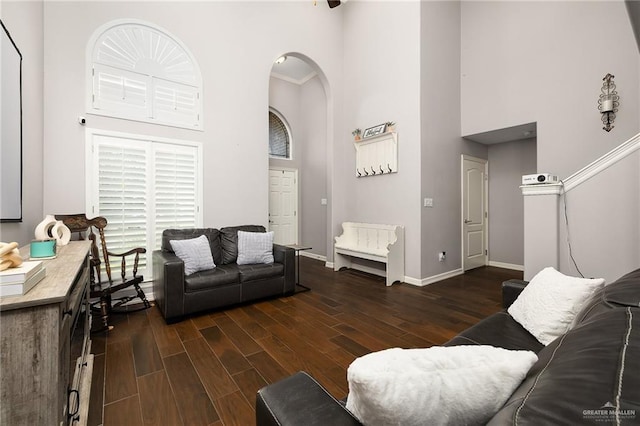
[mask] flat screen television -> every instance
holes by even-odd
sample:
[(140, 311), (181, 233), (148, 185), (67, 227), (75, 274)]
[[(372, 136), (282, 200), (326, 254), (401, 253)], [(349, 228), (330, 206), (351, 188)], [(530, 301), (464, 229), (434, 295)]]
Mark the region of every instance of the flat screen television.
[(0, 36), (0, 162), (0, 222), (22, 222), (22, 56), (4, 23), (0, 20), (2, 28)]

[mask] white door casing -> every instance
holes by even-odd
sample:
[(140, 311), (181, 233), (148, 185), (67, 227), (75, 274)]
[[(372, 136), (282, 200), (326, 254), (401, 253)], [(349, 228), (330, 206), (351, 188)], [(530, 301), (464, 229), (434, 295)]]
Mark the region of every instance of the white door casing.
[(488, 261), (488, 198), (487, 194), (488, 178), (488, 160), (462, 155), (462, 162), (461, 173), (462, 213), (461, 217), (462, 223), (462, 266), (464, 271), (486, 265)]
[(269, 168), (269, 230), (274, 232), (274, 243), (283, 245), (288, 244), (298, 244), (298, 192), (297, 175), (298, 173), (296, 169), (277, 168)]

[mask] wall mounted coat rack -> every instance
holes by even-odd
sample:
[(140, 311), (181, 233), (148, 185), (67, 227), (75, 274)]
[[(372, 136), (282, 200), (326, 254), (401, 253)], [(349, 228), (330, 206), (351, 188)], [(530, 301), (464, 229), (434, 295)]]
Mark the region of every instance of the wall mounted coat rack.
[(356, 149), (356, 176), (360, 177), (375, 176), (393, 173), (397, 173), (397, 132), (388, 132), (382, 134), (363, 139), (363, 140), (353, 142)]

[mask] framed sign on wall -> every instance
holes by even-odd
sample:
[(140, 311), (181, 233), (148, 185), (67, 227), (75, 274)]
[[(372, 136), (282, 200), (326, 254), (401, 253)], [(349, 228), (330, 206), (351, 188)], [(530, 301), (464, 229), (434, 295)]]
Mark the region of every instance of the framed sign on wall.
[(378, 135), (379, 134), (384, 133), (385, 131), (386, 124), (383, 124), (368, 128), (364, 131), (363, 138), (365, 138)]

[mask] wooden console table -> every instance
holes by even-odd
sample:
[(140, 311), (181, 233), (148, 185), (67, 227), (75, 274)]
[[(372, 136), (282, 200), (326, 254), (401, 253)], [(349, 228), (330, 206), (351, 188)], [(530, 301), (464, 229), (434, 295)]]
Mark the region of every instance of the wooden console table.
[[(33, 288), (23, 296), (0, 297), (0, 425), (73, 425), (86, 423), (93, 361), (90, 351), (90, 310), (88, 306), (89, 266), (89, 241), (78, 241), (59, 248), (56, 259), (43, 260), (47, 275)], [(83, 335), (73, 337), (82, 347), (79, 363), (72, 350), (72, 335), (74, 331)], [(21, 248), (22, 258), (28, 258), (29, 246)]]

